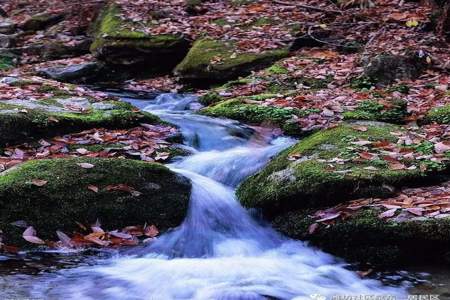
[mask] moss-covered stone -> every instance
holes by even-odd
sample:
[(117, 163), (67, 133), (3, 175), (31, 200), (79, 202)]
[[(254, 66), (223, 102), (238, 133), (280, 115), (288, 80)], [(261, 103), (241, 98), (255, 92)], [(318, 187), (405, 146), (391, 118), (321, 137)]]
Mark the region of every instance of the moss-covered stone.
[[(77, 222), (89, 225), (99, 219), (105, 229), (119, 229), (131, 225), (155, 224), (160, 230), (179, 225), (184, 218), (187, 210), (190, 191), (190, 183), (188, 179), (171, 171), (162, 165), (153, 163), (122, 159), (76, 158), (78, 159), (62, 159), (30, 161), (3, 173), (0, 177), (0, 228), (5, 233), (7, 241), (20, 241), (22, 228), (17, 228), (9, 223), (21, 220), (35, 227), (41, 238), (56, 239), (55, 230), (70, 232), (77, 229)], [(112, 190), (107, 186), (123, 184), (138, 192), (132, 194), (128, 191)], [(42, 186), (34, 185), (32, 180), (43, 180), (48, 182)], [(83, 168), (78, 163), (89, 163), (95, 166), (89, 169)], [(100, 188), (97, 193), (87, 188), (90, 184)]]
[(310, 235), (308, 228), (316, 221), (309, 215), (314, 211), (295, 211), (277, 217), (273, 222), (276, 229), (293, 238), (310, 241), (311, 244), (319, 247), (326, 251), (344, 258), (350, 261), (370, 263), (380, 266), (386, 266), (390, 267), (407, 263), (432, 262), (445, 262), (444, 256), (450, 251), (450, 218), (418, 220), (413, 220), (400, 222), (393, 220), (384, 221), (378, 218), (380, 211), (374, 209), (363, 209), (344, 220), (340, 219), (330, 226), (321, 225)]
[(282, 108), (271, 106), (266, 106), (255, 103), (250, 103), (245, 101), (256, 101), (258, 100), (238, 98), (236, 99), (232, 99), (220, 102), (201, 110), (201, 113), (207, 115), (217, 117), (223, 117), (233, 119), (252, 124), (263, 124), (263, 123), (276, 125), (280, 127), (286, 134), (299, 136), (304, 134), (295, 120), (295, 116), (304, 116), (310, 113), (309, 111), (289, 108)]
[(35, 31), (42, 30), (50, 26), (54, 25), (58, 23), (64, 19), (64, 15), (63, 14), (53, 13), (41, 13), (33, 16), (26, 20), (25, 20), (23, 24), (20, 25), (21, 29), (28, 31)]
[(263, 68), (269, 65), (276, 60), (280, 59), (288, 55), (288, 49), (273, 50), (260, 53), (241, 53), (237, 52), (233, 43), (229, 42), (228, 43), (209, 39), (202, 39), (195, 42), (192, 48), (182, 62), (176, 67), (175, 72), (183, 80), (195, 82), (199, 84), (204, 84), (214, 82), (223, 82), (244, 75), (248, 75), (251, 71)]
[(400, 124), (404, 123), (406, 118), (408, 114), (407, 109), (407, 102), (396, 98), (395, 100), (387, 102), (383, 100), (383, 103), (373, 100), (362, 101), (355, 110), (346, 112), (345, 111), (343, 115), (345, 120), (357, 120), (378, 121), (392, 123), (396, 124)]
[(134, 107), (130, 104), (118, 101), (108, 101), (97, 104), (91, 103), (84, 112), (79, 112), (67, 110), (60, 104), (61, 99), (44, 99), (40, 101), (18, 102), (12, 102), (6, 101), (0, 104), (0, 145), (4, 145), (17, 143), (46, 136), (50, 136), (93, 128), (99, 127), (110, 128), (128, 128), (139, 125), (141, 123), (156, 123), (161, 122), (159, 118), (146, 112), (135, 111)]
[[(394, 125), (373, 122), (364, 124), (367, 130), (361, 131), (354, 124), (343, 124), (337, 127), (316, 133), (306, 138), (280, 154), (260, 172), (250, 177), (238, 187), (237, 194), (241, 202), (248, 207), (261, 208), (266, 215), (272, 216), (284, 211), (290, 211), (300, 208), (317, 207), (336, 204), (344, 200), (361, 197), (381, 197), (390, 195), (394, 192), (393, 188), (425, 181), (432, 178), (433, 173), (422, 172), (419, 168), (413, 169), (394, 170), (389, 168), (389, 164), (381, 160), (357, 160), (358, 154), (355, 150), (356, 145), (351, 143), (361, 140), (370, 141), (389, 141), (395, 143), (398, 139), (392, 132), (398, 132), (402, 129)], [(341, 163), (333, 162), (337, 158)]]
[(119, 17), (120, 9), (117, 5), (112, 4), (107, 6), (97, 21), (94, 31), (95, 39), (91, 46), (91, 50), (97, 58), (109, 64), (119, 66), (129, 66), (138, 67), (141, 69), (150, 69), (156, 72), (163, 70), (171, 70), (186, 54), (190, 43), (181, 35), (171, 34), (151, 35), (146, 32), (152, 24), (144, 25), (135, 23), (130, 20), (124, 20)]
[(440, 124), (450, 124), (450, 104), (446, 104), (446, 105), (439, 107), (434, 108), (429, 111), (425, 117), (423, 121), (426, 123), (430, 123), (434, 122)]

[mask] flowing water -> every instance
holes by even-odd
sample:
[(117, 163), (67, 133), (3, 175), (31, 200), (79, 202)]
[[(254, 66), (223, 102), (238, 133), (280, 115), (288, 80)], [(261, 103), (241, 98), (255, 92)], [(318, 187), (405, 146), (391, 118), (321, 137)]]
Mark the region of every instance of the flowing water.
[(183, 224), (159, 237), (156, 241), (143, 248), (134, 249), (125, 253), (113, 253), (106, 258), (96, 257), (92, 260), (76, 259), (75, 267), (54, 271), (46, 269), (33, 275), (8, 274), (0, 277), (1, 298), (28, 297), (35, 299), (204, 299), (315, 299), (320, 300), (338, 295), (376, 295), (395, 296), (399, 299), (407, 298), (405, 288), (385, 286), (379, 281), (360, 278), (357, 274), (346, 269), (343, 262), (304, 243), (285, 238), (240, 206), (234, 194), (235, 187), (245, 178), (263, 167), (271, 157), (294, 143), (292, 139), (276, 135), (269, 130), (262, 130), (246, 127), (234, 121), (212, 118), (193, 113), (199, 106), (195, 97), (169, 94), (163, 94), (150, 102), (123, 98), (139, 107), (158, 115), (163, 119), (179, 126), (184, 137), (185, 145), (193, 154), (173, 163), (168, 167), (192, 180), (192, 192), (188, 214)]

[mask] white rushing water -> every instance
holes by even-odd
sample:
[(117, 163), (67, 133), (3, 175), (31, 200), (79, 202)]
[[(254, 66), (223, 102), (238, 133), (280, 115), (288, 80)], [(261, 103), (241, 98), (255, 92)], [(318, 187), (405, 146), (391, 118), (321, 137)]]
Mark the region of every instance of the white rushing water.
[[(235, 198), (234, 188), (245, 178), (264, 166), (272, 156), (294, 143), (292, 139), (258, 134), (234, 121), (217, 119), (194, 114), (189, 110), (199, 108), (194, 97), (167, 94), (163, 94), (144, 109), (157, 114), (162, 118), (179, 126), (189, 147), (196, 149), (195, 154), (174, 163), (169, 168), (191, 179), (193, 187), (188, 215), (181, 226), (163, 235), (156, 241), (144, 248), (130, 254), (118, 256), (98, 265), (59, 271), (55, 274), (42, 275), (40, 279), (30, 290), (30, 296), (45, 299), (212, 299), (306, 299), (321, 300), (338, 295), (391, 295), (402, 299), (405, 292), (401, 289), (383, 286), (378, 281), (362, 279), (354, 273), (345, 269), (343, 263), (330, 256), (299, 241), (292, 241), (278, 234), (267, 225), (251, 217)], [(142, 102), (124, 99), (142, 107)]]

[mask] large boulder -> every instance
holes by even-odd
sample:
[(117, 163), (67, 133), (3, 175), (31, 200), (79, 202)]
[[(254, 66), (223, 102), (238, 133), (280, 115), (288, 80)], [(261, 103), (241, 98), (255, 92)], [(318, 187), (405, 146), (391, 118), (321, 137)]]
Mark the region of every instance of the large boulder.
[(111, 3), (103, 12), (97, 21), (96, 27), (94, 31), (95, 38), (94, 42), (91, 46), (92, 53), (101, 61), (119, 68), (121, 67), (136, 68), (150, 72), (170, 71), (187, 53), (190, 43), (183, 35), (171, 34), (162, 34), (152, 35), (145, 31), (152, 26), (150, 25), (142, 27), (142, 24), (136, 24), (132, 21), (122, 19), (120, 15), (121, 11), (117, 5)]
[(5, 100), (0, 102), (0, 145), (15, 144), (29, 140), (47, 136), (54, 136), (60, 134), (78, 131), (86, 129), (102, 127), (107, 128), (130, 128), (138, 125), (142, 123), (155, 123), (160, 122), (160, 118), (145, 112), (139, 112), (130, 104), (114, 100), (98, 102), (88, 97), (75, 97), (66, 95), (57, 96), (40, 99), (16, 100)]
[(249, 53), (241, 52), (236, 49), (236, 45), (232, 42), (224, 42), (205, 38), (195, 42), (192, 48), (182, 62), (175, 68), (175, 72), (182, 80), (192, 82), (201, 85), (217, 82), (223, 82), (241, 76), (247, 75), (252, 71), (266, 67), (275, 61), (287, 56), (289, 50), (283, 49), (265, 51), (261, 53)]
[(80, 82), (87, 82), (91, 79), (99, 76), (99, 72), (102, 68), (98, 63), (92, 62), (88, 62), (90, 63), (76, 64), (74, 65), (44, 68), (38, 70), (39, 75), (59, 81), (64, 82), (73, 82), (71, 83)]
[[(422, 161), (416, 158), (424, 155), (415, 152), (420, 151), (428, 141), (424, 141), (416, 145), (401, 146), (400, 142), (404, 138), (401, 127), (384, 123), (372, 122), (359, 122), (361, 123), (344, 124), (314, 134), (281, 153), (270, 162), (263, 170), (249, 178), (240, 185), (236, 193), (245, 206), (260, 208), (268, 216), (273, 216), (281, 212), (304, 208), (318, 207), (336, 204), (342, 201), (362, 197), (382, 197), (390, 195), (395, 192), (395, 188), (419, 183), (424, 184), (427, 180), (436, 179), (437, 172), (446, 170), (447, 166), (444, 161), (434, 166), (432, 155)], [(426, 168), (427, 164), (434, 168)]]
[(26, 31), (36, 31), (43, 30), (50, 26), (54, 25), (60, 22), (65, 18), (64, 14), (58, 13), (51, 13), (43, 12), (45, 13), (40, 13), (30, 17), (30, 18), (26, 19), (21, 25), (20, 23), (20, 28)]
[(278, 216), (273, 222), (275, 228), (285, 234), (293, 238), (309, 241), (312, 245), (317, 246), (326, 251), (351, 261), (369, 263), (379, 266), (389, 267), (400, 265), (423, 262), (437, 262), (441, 263), (450, 262), (450, 217), (434, 218), (418, 217), (411, 214), (411, 219), (403, 219), (399, 217), (395, 217), (389, 220), (385, 220), (379, 217), (382, 212), (379, 208), (364, 208), (348, 215), (343, 215), (327, 222), (329, 224), (316, 223), (318, 219), (311, 210), (294, 211)]
[[(209, 116), (218, 117), (222, 117), (241, 121), (247, 123), (257, 125), (262, 125), (260, 124), (279, 126), (287, 135), (299, 136), (304, 134), (296, 120), (297, 117), (306, 116), (309, 112), (294, 108), (285, 108), (262, 105), (256, 100), (251, 100), (253, 97), (242, 97), (219, 102), (209, 106), (201, 110), (201, 113)], [(206, 102), (205, 98), (203, 98), (203, 102)]]
[(411, 52), (404, 55), (396, 55), (389, 53), (383, 53), (367, 60), (364, 69), (364, 76), (380, 84), (391, 84), (397, 80), (408, 79), (415, 79), (427, 68), (427, 55), (421, 52), (415, 53)]
[[(5, 235), (6, 242), (11, 244), (20, 240), (23, 229), (11, 224), (17, 221), (22, 224), (26, 223), (36, 229), (40, 238), (56, 240), (55, 230), (62, 230), (68, 233), (79, 228), (76, 222), (87, 225), (94, 224), (98, 218), (105, 229), (120, 229), (126, 226), (152, 224), (163, 230), (179, 225), (186, 215), (191, 187), (188, 179), (159, 164), (123, 159), (75, 158), (77, 159), (61, 159), (29, 161), (13, 169), (3, 172), (0, 177), (0, 228)], [(97, 192), (93, 187), (99, 188)]]

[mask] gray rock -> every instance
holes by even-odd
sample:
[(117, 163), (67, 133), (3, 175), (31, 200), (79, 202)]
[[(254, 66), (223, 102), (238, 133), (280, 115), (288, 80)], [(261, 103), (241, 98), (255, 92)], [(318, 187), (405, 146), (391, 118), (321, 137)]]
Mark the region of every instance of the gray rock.
[(38, 73), (43, 76), (59, 81), (66, 82), (83, 82), (86, 78), (94, 76), (94, 74), (98, 72), (100, 68), (97, 63), (90, 62), (92, 63), (87, 63), (75, 65), (58, 67), (47, 68), (38, 70)]
[(6, 84), (10, 85), (15, 83), (21, 80), (20, 79), (20, 78), (8, 76), (6, 77), (0, 78), (0, 83)]
[(0, 34), (0, 48), (10, 48), (15, 47), (16, 43), (16, 37), (17, 36), (13, 35)]
[(395, 55), (388, 53), (382, 53), (368, 60), (364, 68), (364, 75), (381, 84), (389, 84), (402, 79), (415, 79), (421, 74), (426, 67), (426, 53), (410, 53), (406, 55)]
[(64, 15), (62, 14), (61, 14), (40, 13), (33, 16), (22, 23), (20, 27), (24, 30), (27, 31), (37, 31), (42, 30), (48, 27), (56, 24), (60, 22), (64, 19)]
[(16, 29), (16, 24), (10, 21), (4, 20), (6, 21), (0, 21), (0, 34), (11, 34), (15, 33)]
[(98, 110), (111, 110), (115, 108), (115, 105), (111, 104), (112, 103), (100, 102), (96, 102), (91, 104), (92, 108)]

